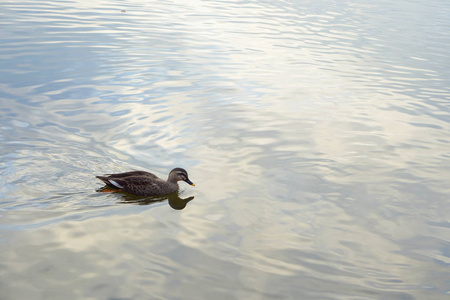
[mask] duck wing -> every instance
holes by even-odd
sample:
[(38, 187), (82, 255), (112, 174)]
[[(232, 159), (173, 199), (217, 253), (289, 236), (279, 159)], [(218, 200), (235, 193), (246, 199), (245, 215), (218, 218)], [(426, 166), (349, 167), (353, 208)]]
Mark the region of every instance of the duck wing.
[(170, 183), (165, 181), (158, 178), (152, 178), (144, 176), (138, 176), (134, 177), (128, 177), (126, 181), (126, 185), (121, 190), (135, 195), (144, 196), (158, 196), (170, 193), (175, 191), (179, 188), (177, 184)]
[(136, 195), (143, 196), (157, 196), (167, 194), (175, 191), (178, 189), (178, 185), (174, 185), (164, 181), (160, 179), (147, 176), (136, 176), (116, 177), (113, 175), (108, 176), (96, 176), (101, 180), (110, 187), (126, 192)]
[(114, 178), (122, 178), (138, 176), (148, 177), (150, 178), (159, 179), (157, 176), (151, 173), (144, 171), (131, 171), (127, 172), (114, 174), (105, 174), (109, 176), (105, 176), (103, 177)]
[[(147, 176), (142, 176), (142, 174), (128, 174), (124, 175), (125, 173), (119, 174), (114, 174), (107, 176), (95, 176), (101, 180), (109, 186), (115, 188), (121, 189), (132, 186), (139, 187), (156, 184), (156, 180), (157, 181), (161, 180), (155, 176), (155, 178)], [(132, 173), (131, 171), (126, 173)]]

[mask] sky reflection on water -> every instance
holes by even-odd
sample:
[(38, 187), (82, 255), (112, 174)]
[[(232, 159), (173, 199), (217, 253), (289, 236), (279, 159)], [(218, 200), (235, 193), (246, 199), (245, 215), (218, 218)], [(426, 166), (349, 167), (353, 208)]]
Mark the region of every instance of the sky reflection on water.
[[(0, 168), (2, 176), (0, 211), (0, 290), (7, 299), (91, 299), (176, 299), (180, 298), (257, 299), (301, 298), (308, 299), (443, 299), (450, 293), (448, 220), (450, 117), (449, 31), (449, 6), (443, 2), (378, 2), (214, 1), (163, 1), (99, 2), (83, 1), (8, 2), (3, 5), (0, 21)], [(124, 204), (121, 196), (96, 192), (101, 186), (94, 175), (142, 169), (165, 175), (172, 167), (185, 167), (196, 185), (195, 189), (181, 184), (180, 199), (196, 198), (180, 210), (170, 208), (170, 200), (146, 205)]]

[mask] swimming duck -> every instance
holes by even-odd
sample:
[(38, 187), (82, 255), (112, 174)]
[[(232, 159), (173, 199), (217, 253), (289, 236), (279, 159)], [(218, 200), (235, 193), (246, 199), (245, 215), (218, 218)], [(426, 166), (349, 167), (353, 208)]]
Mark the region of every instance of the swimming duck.
[(168, 194), (177, 191), (179, 187), (177, 182), (182, 180), (195, 187), (194, 183), (189, 180), (187, 171), (181, 168), (174, 168), (169, 174), (167, 181), (159, 178), (154, 174), (144, 171), (133, 171), (115, 174), (107, 174), (107, 176), (96, 176), (96, 178), (100, 179), (108, 186), (117, 190), (140, 196), (159, 196)]

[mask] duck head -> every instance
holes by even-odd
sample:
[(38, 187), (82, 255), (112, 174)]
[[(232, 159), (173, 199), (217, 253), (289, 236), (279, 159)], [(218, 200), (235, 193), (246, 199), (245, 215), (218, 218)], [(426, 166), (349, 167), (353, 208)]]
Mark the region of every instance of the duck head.
[(168, 181), (173, 182), (184, 181), (190, 185), (195, 186), (195, 184), (189, 180), (187, 171), (185, 169), (181, 168), (174, 168), (169, 174)]

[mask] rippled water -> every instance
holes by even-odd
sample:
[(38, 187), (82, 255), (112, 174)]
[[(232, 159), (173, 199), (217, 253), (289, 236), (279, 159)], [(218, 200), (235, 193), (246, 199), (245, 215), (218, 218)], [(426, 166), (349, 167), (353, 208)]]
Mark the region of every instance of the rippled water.
[[(0, 6), (0, 232), (0, 299), (448, 299), (450, 292), (450, 185), (450, 36), (449, 1), (223, 1), (4, 1)], [(98, 192), (102, 185), (94, 175), (137, 169), (149, 170), (164, 178), (172, 167), (186, 167), (196, 188), (182, 183), (178, 197), (154, 201)]]

